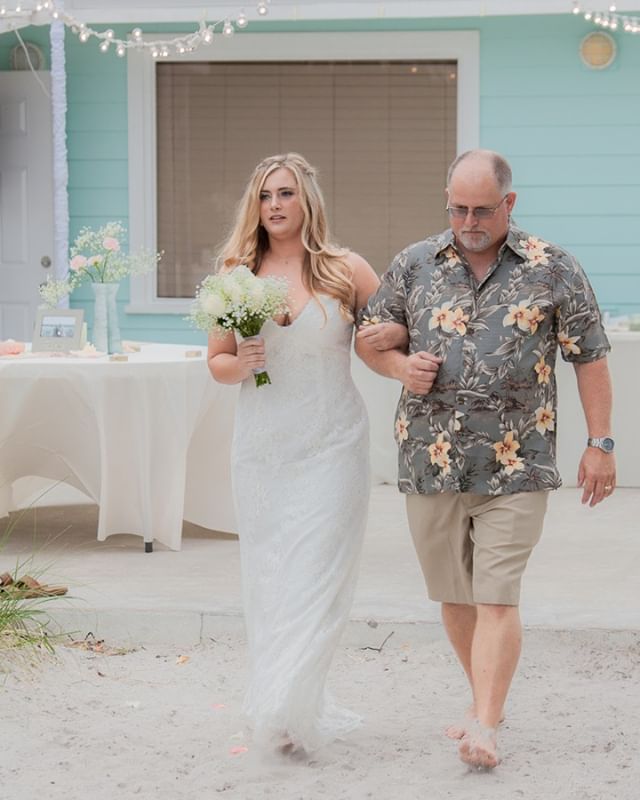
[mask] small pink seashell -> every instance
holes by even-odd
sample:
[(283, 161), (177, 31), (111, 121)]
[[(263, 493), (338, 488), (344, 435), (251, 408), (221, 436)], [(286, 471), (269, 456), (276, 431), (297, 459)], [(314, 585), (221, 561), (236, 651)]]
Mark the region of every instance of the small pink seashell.
[(103, 241), (103, 246), (106, 250), (113, 251), (119, 251), (120, 247), (119, 241), (113, 237), (105, 237)]
[(223, 703), (218, 703), (216, 704), (212, 704), (212, 708), (216, 710), (223, 709), (227, 706)]
[(248, 752), (248, 747), (244, 746), (234, 746), (229, 751), (231, 755), (239, 755)]
[(79, 254), (73, 257), (70, 262), (70, 270), (77, 271), (87, 266), (87, 260), (84, 256)]

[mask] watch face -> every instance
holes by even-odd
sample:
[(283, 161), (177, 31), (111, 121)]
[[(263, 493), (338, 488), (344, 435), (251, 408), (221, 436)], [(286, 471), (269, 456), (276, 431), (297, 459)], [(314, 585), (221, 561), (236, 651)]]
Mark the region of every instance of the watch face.
[(612, 452), (614, 449), (614, 440), (609, 437), (603, 437), (601, 445), (602, 449), (606, 452)]

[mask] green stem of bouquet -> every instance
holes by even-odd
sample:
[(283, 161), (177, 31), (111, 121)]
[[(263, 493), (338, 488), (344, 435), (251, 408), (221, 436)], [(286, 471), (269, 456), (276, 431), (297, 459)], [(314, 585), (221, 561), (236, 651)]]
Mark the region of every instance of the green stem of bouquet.
[[(238, 326), (239, 333), (245, 338), (259, 335), (265, 320), (262, 316), (250, 316)], [(254, 373), (255, 382), (257, 387), (271, 384), (271, 380), (266, 370), (259, 373)]]

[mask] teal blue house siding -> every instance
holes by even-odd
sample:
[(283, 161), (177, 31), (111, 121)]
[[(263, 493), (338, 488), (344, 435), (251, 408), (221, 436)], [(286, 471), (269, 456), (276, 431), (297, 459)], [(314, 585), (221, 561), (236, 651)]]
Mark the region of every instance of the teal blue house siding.
[[(523, 228), (568, 248), (580, 259), (591, 280), (603, 309), (615, 314), (640, 313), (640, 49), (640, 37), (616, 31), (617, 59), (609, 69), (596, 71), (583, 66), (578, 53), (579, 41), (595, 27), (570, 13), (564, 15), (412, 20), (294, 23), (267, 22), (249, 27), (254, 32), (336, 31), (475, 30), (480, 31), (480, 145), (502, 152), (512, 163), (518, 200), (514, 217)], [(83, 225), (97, 226), (112, 219), (128, 220), (127, 61), (100, 53), (94, 43), (84, 45), (67, 32), (68, 115), (71, 239)], [(119, 298), (123, 337), (132, 339), (202, 343), (202, 335), (191, 330), (179, 315), (127, 315), (128, 286), (123, 283)], [(8, 54), (15, 41), (11, 34), (0, 35), (0, 68), (8, 69)], [(91, 291), (86, 285), (74, 295), (73, 304), (84, 308), (91, 319)], [(23, 37), (47, 47), (48, 30), (32, 28), (23, 31)], [(145, 32), (193, 30), (193, 26), (142, 26)], [(115, 26), (116, 34), (124, 36), (135, 25)]]

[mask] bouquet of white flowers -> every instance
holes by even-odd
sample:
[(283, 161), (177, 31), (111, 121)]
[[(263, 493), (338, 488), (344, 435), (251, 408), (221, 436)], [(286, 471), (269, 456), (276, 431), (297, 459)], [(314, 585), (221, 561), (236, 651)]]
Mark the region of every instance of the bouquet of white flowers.
[[(258, 278), (246, 265), (241, 265), (228, 272), (207, 276), (198, 288), (195, 299), (188, 318), (195, 327), (218, 336), (223, 336), (232, 331), (237, 331), (244, 339), (259, 335), (264, 321), (287, 311), (288, 282), (283, 278)], [(268, 385), (271, 381), (265, 369), (254, 370), (254, 375), (257, 386)]]

